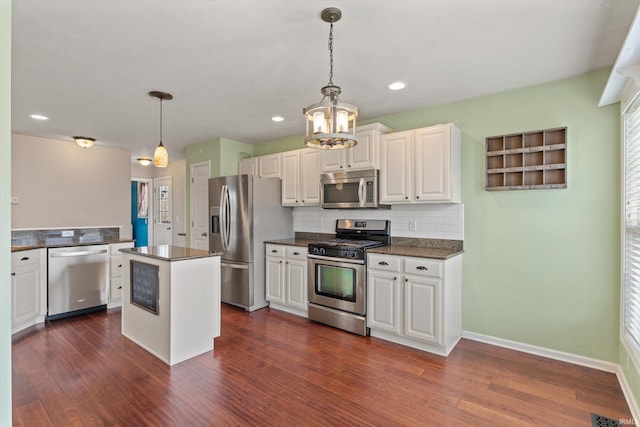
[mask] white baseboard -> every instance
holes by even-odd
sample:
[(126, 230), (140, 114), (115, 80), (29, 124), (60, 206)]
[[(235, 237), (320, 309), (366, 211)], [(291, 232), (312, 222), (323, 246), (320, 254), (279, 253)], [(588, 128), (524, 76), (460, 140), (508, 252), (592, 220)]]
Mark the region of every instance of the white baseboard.
[(468, 339), (510, 349), (561, 361), (616, 374), (619, 383), (634, 420), (640, 420), (640, 409), (626, 378), (623, 369), (619, 364), (560, 351), (490, 336), (468, 331), (463, 331), (462, 336)]
[(600, 360), (560, 351), (509, 340), (467, 331), (463, 331), (462, 336), (468, 339), (528, 353), (587, 367), (613, 373), (617, 373), (619, 369), (619, 365), (615, 363)]

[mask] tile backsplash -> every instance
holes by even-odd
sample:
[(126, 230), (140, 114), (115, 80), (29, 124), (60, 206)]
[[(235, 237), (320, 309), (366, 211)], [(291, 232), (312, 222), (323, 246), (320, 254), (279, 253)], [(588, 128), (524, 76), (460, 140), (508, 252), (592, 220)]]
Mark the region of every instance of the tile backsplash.
[(333, 233), (335, 229), (335, 220), (340, 219), (387, 219), (391, 221), (391, 236), (437, 239), (464, 240), (464, 204), (416, 204), (414, 205), (395, 205), (388, 209), (352, 209), (346, 210), (322, 209), (318, 207), (296, 207), (293, 211), (293, 223), (295, 232)]

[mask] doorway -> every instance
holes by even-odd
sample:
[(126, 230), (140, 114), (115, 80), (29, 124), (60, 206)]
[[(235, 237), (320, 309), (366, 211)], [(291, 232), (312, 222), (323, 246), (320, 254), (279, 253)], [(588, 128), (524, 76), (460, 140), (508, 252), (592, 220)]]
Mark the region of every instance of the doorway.
[(205, 161), (191, 164), (190, 171), (191, 178), (190, 197), (191, 203), (190, 208), (191, 220), (190, 241), (191, 247), (205, 250), (209, 250), (209, 235), (208, 237), (209, 226), (208, 180), (210, 176), (210, 161)]
[(153, 244), (153, 209), (150, 208), (153, 207), (151, 187), (152, 180), (145, 178), (132, 178), (131, 185), (131, 214), (132, 236), (135, 241), (135, 247), (149, 246)]

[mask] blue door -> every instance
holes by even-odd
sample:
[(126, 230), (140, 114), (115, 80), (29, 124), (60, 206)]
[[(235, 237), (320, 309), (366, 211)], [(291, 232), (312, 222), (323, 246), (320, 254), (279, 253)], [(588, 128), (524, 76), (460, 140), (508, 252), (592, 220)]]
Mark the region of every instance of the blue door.
[(141, 181), (131, 181), (131, 219), (133, 234), (136, 247), (144, 246), (148, 246), (148, 213), (149, 183)]

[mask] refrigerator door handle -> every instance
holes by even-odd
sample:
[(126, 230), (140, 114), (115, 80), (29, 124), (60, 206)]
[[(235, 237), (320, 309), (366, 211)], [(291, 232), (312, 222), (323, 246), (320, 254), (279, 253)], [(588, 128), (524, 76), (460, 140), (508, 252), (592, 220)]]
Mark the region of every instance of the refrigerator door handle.
[(221, 241), (223, 250), (227, 250), (225, 234), (226, 230), (226, 216), (225, 197), (227, 185), (223, 185), (220, 194), (220, 210), (219, 214), (220, 220), (220, 229)]
[(249, 266), (245, 264), (237, 264), (233, 263), (221, 262), (221, 267), (225, 267), (237, 269), (248, 270), (249, 268)]

